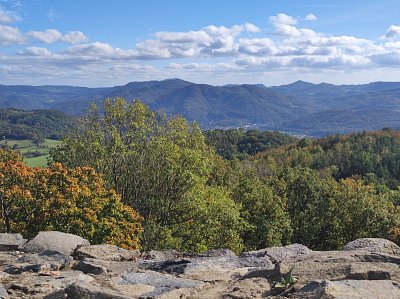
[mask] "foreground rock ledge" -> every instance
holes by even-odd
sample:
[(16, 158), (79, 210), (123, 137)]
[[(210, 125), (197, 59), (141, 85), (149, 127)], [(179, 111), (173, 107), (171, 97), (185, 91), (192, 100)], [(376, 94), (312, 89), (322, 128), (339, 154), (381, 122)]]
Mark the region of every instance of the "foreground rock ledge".
[[(28, 241), (16, 234), (0, 234), (0, 298), (43, 298), (50, 299), (73, 298), (123, 299), (134, 298), (266, 298), (335, 298), (339, 299), (358, 298), (400, 298), (400, 248), (392, 242), (382, 239), (358, 239), (346, 245), (343, 251), (313, 251), (302, 245), (296, 244), (283, 247), (273, 247), (251, 252), (246, 252), (237, 257), (232, 251), (224, 249), (211, 250), (202, 254), (193, 255), (170, 251), (159, 252), (153, 251), (141, 254), (136, 251), (130, 251), (110, 245), (90, 245), (88, 241), (77, 236), (58, 232), (41, 232), (34, 238)], [(293, 275), (299, 280), (294, 285), (281, 289), (275, 287), (275, 282), (281, 280), (293, 267)]]

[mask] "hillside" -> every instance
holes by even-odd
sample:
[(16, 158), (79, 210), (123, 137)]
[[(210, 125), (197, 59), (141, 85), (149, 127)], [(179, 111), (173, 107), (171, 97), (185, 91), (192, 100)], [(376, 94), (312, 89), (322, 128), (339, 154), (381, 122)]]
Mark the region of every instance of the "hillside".
[(91, 102), (101, 103), (105, 98), (121, 96), (129, 101), (140, 99), (154, 110), (181, 115), (192, 121), (197, 121), (203, 128), (212, 129), (217, 128), (240, 127), (285, 131), (301, 135), (322, 136), (333, 133), (345, 133), (363, 130), (377, 130), (387, 127), (400, 128), (400, 83), (392, 82), (377, 82), (361, 85), (336, 85), (323, 83), (317, 84), (299, 81), (286, 85), (269, 87), (259, 84), (253, 84), (215, 86), (204, 84), (197, 84), (177, 79), (169, 79), (161, 81), (132, 82), (125, 85), (106, 88), (92, 88), (65, 86), (14, 86), (0, 85), (0, 107), (9, 107), (21, 109), (57, 109), (71, 115), (83, 115)]
[(42, 109), (40, 110), (32, 110), (10, 109), (5, 108), (0, 110), (0, 137), (10, 139), (10, 138), (19, 139), (42, 139), (46, 138), (53, 139), (58, 139), (72, 128), (74, 122), (73, 118), (59, 111)]

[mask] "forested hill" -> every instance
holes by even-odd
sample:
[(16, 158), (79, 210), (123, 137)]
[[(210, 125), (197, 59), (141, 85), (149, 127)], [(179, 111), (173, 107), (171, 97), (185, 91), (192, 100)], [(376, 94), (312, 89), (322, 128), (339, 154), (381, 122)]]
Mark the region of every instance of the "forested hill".
[(127, 100), (140, 99), (154, 110), (166, 112), (175, 115), (181, 115), (192, 121), (196, 121), (205, 129), (240, 127), (285, 131), (301, 135), (320, 136), (337, 133), (347, 133), (365, 130), (379, 130), (385, 127), (400, 128), (400, 83), (392, 82), (378, 82), (361, 85), (335, 85), (323, 83), (319, 84), (298, 81), (291, 84), (273, 87), (266, 87), (260, 84), (253, 84), (215, 86), (204, 84), (197, 84), (177, 79), (170, 79), (161, 81), (132, 82), (125, 85), (105, 88), (92, 88), (65, 86), (14, 86), (0, 85), (0, 107), (24, 109), (56, 109), (71, 115), (83, 115), (91, 102), (101, 103), (105, 98), (122, 96)]
[(295, 143), (277, 148), (273, 148), (260, 153), (251, 158), (252, 162), (259, 168), (266, 172), (274, 172), (277, 168), (294, 167), (304, 167), (331, 174), (337, 180), (353, 177), (358, 177), (364, 179), (367, 183), (381, 184), (393, 189), (397, 189), (400, 183), (400, 132), (388, 129), (384, 129), (380, 131), (370, 132), (363, 132), (346, 135), (332, 135), (324, 138), (314, 139), (302, 139)]
[(0, 137), (3, 138), (28, 139), (44, 138), (55, 139), (59, 139), (71, 129), (74, 123), (73, 118), (59, 111), (51, 110), (27, 110), (27, 111), (16, 109), (0, 109)]

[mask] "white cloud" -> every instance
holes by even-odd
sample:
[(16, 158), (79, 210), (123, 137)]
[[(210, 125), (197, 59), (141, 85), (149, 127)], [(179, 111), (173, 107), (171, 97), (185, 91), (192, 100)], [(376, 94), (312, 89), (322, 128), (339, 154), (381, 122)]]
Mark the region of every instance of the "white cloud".
[(387, 31), (386, 36), (386, 38), (390, 38), (388, 39), (399, 37), (400, 35), (400, 26), (392, 25), (391, 25)]
[(81, 31), (70, 31), (63, 35), (62, 40), (63, 41), (72, 44), (77, 44), (88, 41), (88, 37), (84, 35)]
[(0, 7), (0, 23), (11, 23), (16, 21), (20, 19), (20, 18), (13, 13), (9, 11), (5, 10), (4, 9)]
[(279, 14), (275, 16), (272, 16), (268, 19), (274, 24), (292, 25), (293, 25), (297, 24), (297, 20), (291, 16), (289, 16), (283, 13), (279, 13)]
[(213, 25), (207, 26), (197, 31), (179, 32), (159, 32), (155, 33), (155, 39), (151, 40), (147, 40), (136, 45), (136, 52), (135, 57), (138, 59), (165, 59), (189, 57), (224, 56), (234, 55), (238, 50), (239, 46), (237, 42), (238, 36), (245, 32), (254, 33), (261, 31), (258, 27), (251, 23), (247, 23), (243, 25), (235, 25), (229, 28), (224, 26), (215, 26)]
[(317, 17), (313, 14), (312, 13), (308, 14), (305, 18), (305, 20), (309, 21), (313, 21), (317, 20)]
[(39, 41), (49, 44), (61, 41), (64, 42), (72, 44), (76, 44), (84, 42), (88, 40), (88, 39), (82, 32), (78, 31), (70, 31), (63, 35), (58, 31), (54, 29), (48, 29), (44, 31), (32, 31), (28, 32), (28, 36), (29, 36)]
[[(331, 35), (298, 26), (297, 18), (284, 14), (279, 14), (269, 18), (275, 29), (273, 33), (262, 30), (254, 24), (248, 23), (229, 27), (210, 25), (196, 30), (177, 32), (157, 32), (150, 38), (138, 43), (134, 47), (122, 49), (105, 42), (88, 42), (88, 38), (80, 31), (70, 31), (63, 34), (54, 28), (43, 31), (32, 31), (24, 33), (13, 27), (0, 25), (0, 45), (26, 44), (25, 48), (16, 50), (15, 54), (0, 54), (0, 75), (7, 70), (16, 74), (30, 72), (51, 77), (85, 76), (94, 75), (114, 80), (113, 78), (131, 78), (132, 74), (139, 76), (140, 80), (167, 77), (194, 76), (198, 72), (209, 76), (203, 78), (227, 78), (234, 74), (242, 78), (256, 78), (261, 74), (274, 74), (280, 72), (296, 72), (300, 76), (312, 70), (317, 74), (324, 72), (347, 72), (355, 70), (377, 72), (380, 68), (391, 69), (400, 66), (400, 40), (396, 39), (400, 34), (400, 26), (391, 25), (384, 39), (368, 39), (347, 35)], [(37, 41), (48, 44), (59, 42), (68, 43), (47, 48), (37, 46)], [(302, 21), (314, 19), (309, 15)], [(146, 64), (142, 61), (157, 61)], [(115, 77), (109, 77), (111, 72)]]
[(2, 25), (0, 25), (0, 45), (6, 46), (9, 45), (16, 44), (20, 44), (25, 43), (26, 39), (23, 34), (18, 28)]
[(40, 41), (48, 44), (56, 42), (62, 39), (62, 34), (58, 31), (54, 29), (48, 29), (44, 31), (30, 31), (28, 34), (28, 36), (32, 37)]
[(48, 49), (40, 47), (27, 47), (27, 48), (21, 51), (18, 51), (17, 54), (23, 56), (51, 56), (52, 54)]

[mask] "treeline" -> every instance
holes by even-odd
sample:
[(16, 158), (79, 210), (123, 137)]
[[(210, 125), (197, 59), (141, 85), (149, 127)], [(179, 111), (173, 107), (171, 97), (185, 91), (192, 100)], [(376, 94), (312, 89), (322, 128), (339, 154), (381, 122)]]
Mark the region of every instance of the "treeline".
[(260, 154), (252, 159), (252, 163), (257, 165), (267, 172), (274, 172), (279, 168), (299, 166), (314, 169), (320, 171), (326, 171), (331, 172), (333, 177), (337, 180), (345, 178), (361, 178), (368, 183), (383, 185), (394, 190), (398, 189), (400, 182), (400, 132), (385, 128), (381, 131), (356, 133), (348, 135), (334, 135), (318, 139), (303, 139), (291, 145), (277, 149), (272, 149)]
[(231, 160), (237, 158), (242, 160), (250, 156), (268, 149), (279, 147), (279, 146), (293, 143), (297, 141), (297, 138), (289, 135), (278, 132), (252, 130), (246, 131), (242, 128), (236, 129), (232, 129), (224, 130), (220, 129), (203, 131), (205, 136), (207, 144), (215, 148), (217, 154), (226, 159)]
[(64, 135), (71, 130), (74, 124), (74, 119), (59, 111), (53, 110), (30, 110), (6, 109), (0, 109), (0, 138), (21, 139), (28, 139), (32, 140), (49, 138), (58, 140)]
[[(387, 131), (330, 137), (319, 140), (301, 139), (287, 145), (291, 137), (272, 132), (269, 149), (247, 158), (252, 152), (240, 152), (238, 140), (244, 140), (249, 136), (259, 137), (263, 132), (246, 133), (239, 130), (207, 132), (205, 137), (199, 127), (183, 118), (157, 114), (138, 101), (128, 104), (122, 99), (106, 100), (101, 110), (94, 106), (81, 123), (66, 136), (60, 146), (52, 150), (52, 157), (58, 164), (44, 170), (44, 184), (37, 193), (34, 180), (18, 181), (16, 189), (15, 180), (9, 179), (0, 187), (0, 198), (6, 203), (0, 224), (7, 229), (7, 215), (10, 230), (32, 235), (33, 229), (58, 228), (85, 233), (85, 226), (91, 230), (90, 239), (96, 242), (100, 240), (133, 248), (152, 249), (174, 249), (191, 252), (200, 252), (213, 248), (229, 248), (237, 252), (297, 242), (319, 250), (340, 248), (349, 241), (362, 237), (384, 237), (400, 242), (400, 191), (394, 187), (394, 181), (373, 179), (371, 172), (364, 173), (344, 163), (347, 168), (333, 162), (343, 160), (341, 148), (353, 149), (351, 153), (377, 151), (377, 157), (392, 157), (397, 151), (398, 132)], [(38, 223), (36, 217), (14, 218), (20, 217), (18, 213), (5, 215), (4, 211), (17, 211), (24, 206), (26, 197), (32, 202), (40, 202), (35, 207), (43, 205), (62, 212), (42, 215), (45, 220)], [(226, 143), (237, 147), (237, 152), (224, 158), (205, 139), (217, 141), (236, 134), (240, 136)], [(4, 177), (16, 169), (14, 160), (3, 158)], [(27, 174), (33, 171), (29, 168), (20, 171)], [(102, 235), (96, 235), (101, 226)], [(253, 146), (258, 142), (246, 142)]]

